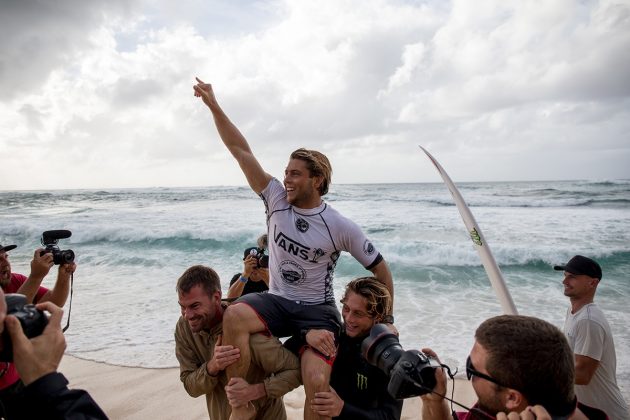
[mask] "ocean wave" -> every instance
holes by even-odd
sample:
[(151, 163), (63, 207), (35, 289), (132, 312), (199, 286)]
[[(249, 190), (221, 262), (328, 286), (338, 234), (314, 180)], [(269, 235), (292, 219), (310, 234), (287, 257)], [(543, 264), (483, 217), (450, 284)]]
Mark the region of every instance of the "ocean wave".
[(630, 207), (630, 199), (624, 199), (620, 198), (616, 199), (611, 198), (599, 199), (601, 200), (594, 199), (586, 200), (582, 203), (579, 204), (579, 206), (594, 207), (619, 208), (623, 208)]

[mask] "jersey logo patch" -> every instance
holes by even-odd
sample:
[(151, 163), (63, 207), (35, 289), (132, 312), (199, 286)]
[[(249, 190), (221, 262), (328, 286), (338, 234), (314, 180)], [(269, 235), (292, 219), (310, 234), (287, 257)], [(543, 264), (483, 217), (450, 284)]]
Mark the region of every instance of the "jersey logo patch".
[(326, 252), (320, 248), (316, 248), (314, 252), (313, 258), (310, 261), (314, 263), (317, 263), (319, 259), (320, 258), (325, 255), (326, 255)]
[(306, 278), (306, 273), (304, 269), (294, 261), (286, 260), (280, 263), (279, 271), (281, 275), (284, 282), (293, 285), (298, 285), (304, 282)]
[(305, 219), (301, 218), (298, 217), (295, 222), (296, 227), (299, 231), (304, 233), (304, 232), (308, 231), (309, 227), (310, 227), (308, 222)]
[(366, 390), (368, 386), (368, 380), (367, 376), (357, 373), (357, 389), (362, 390)]
[(375, 249), (372, 243), (368, 240), (367, 239), (364, 243), (363, 248), (363, 252), (367, 255), (372, 255), (375, 251)]
[(295, 241), (290, 238), (281, 232), (276, 234), (275, 226), (274, 229), (274, 241), (277, 246), (286, 252), (300, 258), (305, 261), (308, 260), (310, 248)]

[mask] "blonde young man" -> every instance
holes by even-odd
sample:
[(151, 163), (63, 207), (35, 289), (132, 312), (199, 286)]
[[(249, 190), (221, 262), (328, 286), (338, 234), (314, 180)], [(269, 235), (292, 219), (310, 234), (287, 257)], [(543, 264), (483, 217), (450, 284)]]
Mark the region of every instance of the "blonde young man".
[[(327, 329), (329, 342), (333, 344), (341, 328), (340, 316), (335, 304), (332, 283), (335, 266), (342, 251), (347, 251), (393, 293), (393, 285), (390, 271), (384, 259), (356, 224), (337, 212), (321, 199), (327, 192), (331, 180), (332, 168), (326, 156), (314, 150), (298, 149), (291, 154), (282, 183), (263, 170), (244, 137), (219, 106), (211, 86), (197, 79), (198, 83), (193, 87), (195, 96), (200, 97), (210, 110), (222, 141), (238, 163), (253, 191), (261, 197), (265, 204), (269, 239), (269, 292), (249, 294), (242, 297), (227, 310), (224, 341), (241, 349), (241, 359), (228, 368), (229, 377), (240, 377), (247, 371), (250, 361), (248, 346), (249, 334), (266, 331), (278, 337), (299, 335), (301, 330), (316, 329)], [(328, 391), (332, 360), (306, 346), (301, 355), (301, 364), (306, 396), (305, 408), (318, 391)], [(250, 406), (234, 407), (232, 420), (246, 420), (255, 415)], [(304, 409), (304, 419), (327, 419), (311, 410)]]
[[(317, 414), (341, 420), (398, 420), (401, 416), (403, 401), (394, 399), (388, 392), (389, 377), (378, 368), (367, 362), (361, 353), (361, 343), (369, 334), (374, 325), (383, 321), (392, 310), (392, 300), (387, 288), (373, 277), (362, 277), (354, 280), (347, 284), (342, 301), (343, 330), (339, 339), (337, 354), (333, 365), (329, 391), (317, 392), (310, 406)], [(322, 338), (322, 331), (312, 330), (306, 334), (306, 341), (315, 349), (321, 348), (322, 353), (335, 352), (334, 348), (326, 348), (326, 342)]]

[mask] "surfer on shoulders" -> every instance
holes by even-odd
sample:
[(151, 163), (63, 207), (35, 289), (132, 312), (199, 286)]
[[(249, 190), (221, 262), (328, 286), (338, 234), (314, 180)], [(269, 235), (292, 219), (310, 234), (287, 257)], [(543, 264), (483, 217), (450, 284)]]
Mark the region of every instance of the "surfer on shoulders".
[[(283, 183), (264, 170), (253, 153), (246, 139), (219, 106), (211, 86), (198, 79), (193, 87), (195, 96), (200, 97), (210, 110), (222, 141), (238, 163), (253, 191), (260, 196), (265, 204), (269, 239), (269, 293), (254, 293), (243, 296), (226, 310), (224, 321), (224, 342), (240, 348), (240, 359), (226, 369), (229, 377), (243, 377), (250, 366), (249, 341), (250, 334), (267, 331), (278, 337), (297, 336), (303, 340), (301, 332), (321, 328), (329, 333), (314, 347), (303, 344), (301, 355), (301, 366), (306, 396), (304, 419), (330, 418), (318, 414), (308, 408), (316, 392), (328, 391), (337, 338), (341, 329), (341, 319), (333, 295), (333, 273), (341, 251), (347, 251), (393, 294), (393, 281), (388, 265), (375, 247), (356, 224), (343, 216), (322, 200), (330, 185), (332, 170), (328, 157), (318, 151), (299, 148), (291, 154), (285, 170)], [(232, 420), (250, 419), (255, 416), (251, 405), (232, 408)], [(387, 314), (388, 321), (393, 322), (393, 314)]]

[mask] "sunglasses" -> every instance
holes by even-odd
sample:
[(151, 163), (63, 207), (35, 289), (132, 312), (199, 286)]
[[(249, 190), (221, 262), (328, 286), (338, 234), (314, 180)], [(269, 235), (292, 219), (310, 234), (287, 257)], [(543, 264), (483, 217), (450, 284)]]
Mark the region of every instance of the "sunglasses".
[(503, 387), (507, 387), (493, 378), (476, 370), (473, 365), (469, 355), (466, 362), (466, 370), (467, 380), (471, 380), (473, 375), (474, 376), (484, 379), (497, 385)]

